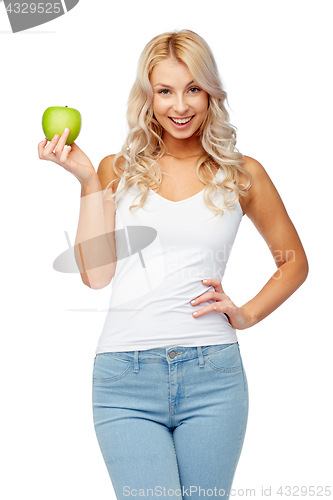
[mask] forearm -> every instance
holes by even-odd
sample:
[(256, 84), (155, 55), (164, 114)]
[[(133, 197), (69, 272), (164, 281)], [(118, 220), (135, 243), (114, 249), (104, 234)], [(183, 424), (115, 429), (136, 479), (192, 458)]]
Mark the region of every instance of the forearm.
[(297, 290), (306, 279), (308, 272), (308, 266), (307, 262), (297, 263), (294, 261), (287, 261), (279, 267), (279, 268), (256, 296), (251, 300), (243, 305), (242, 308), (248, 315), (250, 319), (250, 327), (260, 322), (275, 310)]
[[(114, 273), (116, 264), (116, 259), (107, 234), (104, 211), (104, 205), (101, 186), (99, 179), (97, 177), (88, 184), (81, 187), (80, 211), (74, 251), (77, 264), (80, 271), (83, 282), (88, 286), (92, 288), (101, 288), (110, 282)], [(108, 200), (109, 207), (113, 206), (113, 215), (114, 213), (114, 203)], [(108, 228), (108, 232), (114, 231), (114, 227)]]

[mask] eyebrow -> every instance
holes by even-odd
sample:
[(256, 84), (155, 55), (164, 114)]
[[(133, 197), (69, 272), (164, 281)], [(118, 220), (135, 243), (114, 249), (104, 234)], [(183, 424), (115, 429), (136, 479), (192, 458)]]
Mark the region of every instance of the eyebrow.
[[(162, 83), (158, 83), (155, 85), (153, 86), (155, 87), (159, 85), (163, 87), (164, 87), (172, 89), (174, 88), (172, 87)], [(187, 84), (186, 87), (195, 82), (194, 81), (193, 79), (192, 81)]]

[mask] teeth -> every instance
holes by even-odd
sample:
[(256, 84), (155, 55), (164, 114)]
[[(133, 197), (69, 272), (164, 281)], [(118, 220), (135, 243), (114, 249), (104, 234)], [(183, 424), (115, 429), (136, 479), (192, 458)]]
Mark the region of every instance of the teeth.
[(178, 124), (183, 124), (188, 123), (191, 119), (193, 117), (191, 117), (187, 119), (175, 119), (171, 118), (172, 120), (173, 121)]

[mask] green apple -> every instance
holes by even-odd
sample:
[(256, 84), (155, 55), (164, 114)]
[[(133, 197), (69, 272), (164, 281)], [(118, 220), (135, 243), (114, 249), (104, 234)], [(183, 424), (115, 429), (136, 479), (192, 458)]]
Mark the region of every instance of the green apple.
[(50, 142), (56, 134), (62, 135), (66, 128), (71, 129), (65, 145), (71, 145), (75, 141), (79, 134), (81, 129), (81, 115), (79, 111), (73, 108), (66, 107), (50, 107), (45, 110), (42, 119), (42, 125), (45, 136)]

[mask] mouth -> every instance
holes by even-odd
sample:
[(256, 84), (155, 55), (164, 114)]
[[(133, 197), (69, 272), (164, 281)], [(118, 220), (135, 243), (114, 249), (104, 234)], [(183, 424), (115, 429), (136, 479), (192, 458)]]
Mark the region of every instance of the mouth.
[(174, 118), (168, 117), (172, 123), (176, 128), (178, 128), (182, 129), (189, 125), (193, 119), (195, 115), (181, 119), (179, 118)]

